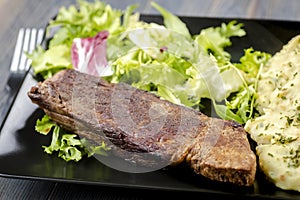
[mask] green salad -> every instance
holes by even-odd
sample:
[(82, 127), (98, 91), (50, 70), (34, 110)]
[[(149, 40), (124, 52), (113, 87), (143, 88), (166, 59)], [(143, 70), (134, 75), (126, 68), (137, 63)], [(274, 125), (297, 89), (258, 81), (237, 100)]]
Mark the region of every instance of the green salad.
[[(163, 99), (201, 111), (204, 107), (203, 100), (208, 98), (211, 102), (217, 115), (221, 118), (244, 124), (255, 115), (254, 104), (256, 93), (257, 82), (261, 67), (267, 62), (271, 55), (265, 52), (255, 50), (251, 47), (244, 50), (244, 55), (236, 63), (232, 62), (230, 53), (225, 49), (232, 45), (231, 37), (242, 37), (247, 34), (243, 28), (243, 24), (236, 21), (231, 21), (227, 23), (222, 23), (218, 26), (203, 29), (197, 34), (192, 35), (187, 25), (176, 16), (156, 3), (150, 4), (163, 16), (163, 24), (141, 22), (139, 13), (134, 11), (138, 5), (130, 5), (124, 10), (113, 9), (109, 4), (95, 0), (94, 2), (78, 1), (78, 5), (73, 5), (67, 8), (61, 7), (55, 19), (51, 20), (47, 28), (47, 34), (56, 30), (46, 49), (39, 46), (33, 53), (27, 56), (32, 60), (33, 73), (46, 79), (52, 76), (58, 71), (70, 68), (101, 77), (112, 83), (125, 82), (137, 88), (157, 94)], [(78, 161), (85, 155), (91, 156), (96, 153), (105, 155), (108, 149), (104, 144), (87, 150), (84, 146), (84, 140), (80, 139), (74, 134), (68, 133), (54, 123), (46, 115), (37, 121), (36, 130), (43, 134), (52, 133), (52, 140), (50, 146), (44, 146), (45, 152), (51, 154), (58, 151), (58, 156), (67, 161), (71, 160)]]

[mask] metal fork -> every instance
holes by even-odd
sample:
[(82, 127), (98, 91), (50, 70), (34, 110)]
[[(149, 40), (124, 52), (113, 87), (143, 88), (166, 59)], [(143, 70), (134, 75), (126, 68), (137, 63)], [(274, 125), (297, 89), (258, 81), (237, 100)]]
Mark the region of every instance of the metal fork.
[(7, 86), (10, 91), (10, 96), (14, 96), (19, 88), (31, 64), (31, 60), (27, 58), (26, 52), (27, 53), (31, 54), (38, 44), (40, 44), (43, 38), (44, 31), (43, 29), (29, 28), (21, 28), (19, 31), (13, 57), (12, 60), (10, 68), (10, 74), (9, 79), (7, 83)]
[(14, 54), (11, 65), (10, 70), (13, 73), (22, 73), (26, 72), (29, 68), (31, 63), (31, 59), (27, 59), (25, 52), (30, 53), (36, 48), (36, 45), (40, 44), (43, 38), (44, 31), (43, 29), (27, 28), (26, 29), (22, 28), (19, 31), (17, 41), (14, 52)]
[(18, 34), (17, 41), (15, 46), (14, 53), (11, 64), (10, 69), (10, 73), (8, 81), (5, 88), (5, 93), (0, 102), (0, 126), (2, 125), (3, 121), (9, 110), (16, 96), (26, 74), (29, 69), (31, 64), (31, 60), (27, 58), (26, 53), (31, 53), (35, 49), (37, 45), (41, 44), (42, 40), (44, 36), (44, 29), (28, 28), (20, 28)]

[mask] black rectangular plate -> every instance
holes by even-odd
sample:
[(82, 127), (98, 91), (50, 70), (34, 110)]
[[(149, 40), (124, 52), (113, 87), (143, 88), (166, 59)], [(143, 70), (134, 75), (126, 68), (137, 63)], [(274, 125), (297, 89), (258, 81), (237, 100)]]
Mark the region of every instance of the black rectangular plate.
[[(30, 73), (28, 73), (10, 110), (4, 121), (1, 125), (0, 142), (0, 176), (6, 177), (65, 182), (72, 183), (89, 184), (113, 187), (137, 189), (152, 189), (166, 191), (178, 191), (196, 193), (203, 195), (209, 195), (228, 196), (237, 198), (246, 197), (255, 199), (262, 198), (279, 199), (277, 198), (290, 199), (300, 198), (300, 193), (280, 190), (266, 180), (264, 176), (258, 169), (256, 181), (254, 185), (250, 187), (240, 187), (228, 184), (211, 181), (199, 175), (195, 174), (185, 166), (169, 167), (153, 172), (143, 173), (126, 173), (112, 169), (104, 165), (94, 158), (86, 158), (77, 163), (71, 162), (66, 162), (54, 155), (48, 155), (43, 152), (42, 145), (48, 145), (50, 142), (50, 136), (42, 136), (34, 131), (34, 127), (37, 119), (43, 117), (43, 112), (34, 105), (27, 96), (27, 92), (36, 82)], [(283, 45), (288, 42), (291, 38), (300, 33), (300, 22), (283, 21), (255, 20), (235, 19), (238, 22), (242, 22), (247, 33), (246, 37), (240, 38), (233, 38), (233, 46), (228, 49), (232, 56), (232, 60), (235, 61), (242, 55), (245, 48), (253, 47), (254, 49), (268, 52), (273, 54), (281, 49)], [(187, 24), (192, 34), (198, 33), (201, 29), (212, 26), (217, 26), (224, 22), (228, 22), (234, 19), (205, 18), (189, 17), (180, 18)], [(163, 23), (160, 16), (142, 15), (142, 20), (149, 22)]]

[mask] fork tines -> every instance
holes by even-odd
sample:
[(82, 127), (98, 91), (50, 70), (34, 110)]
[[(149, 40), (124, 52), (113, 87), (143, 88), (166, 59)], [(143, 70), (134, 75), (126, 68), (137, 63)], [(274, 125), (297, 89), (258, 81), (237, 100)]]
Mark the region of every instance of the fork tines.
[(36, 48), (36, 46), (40, 44), (43, 38), (44, 31), (43, 29), (29, 28), (23, 29), (25, 28), (21, 28), (19, 31), (17, 41), (14, 52), (14, 54), (11, 65), (10, 71), (16, 73), (23, 73), (29, 69), (31, 62), (31, 60), (27, 59), (25, 52), (30, 53)]

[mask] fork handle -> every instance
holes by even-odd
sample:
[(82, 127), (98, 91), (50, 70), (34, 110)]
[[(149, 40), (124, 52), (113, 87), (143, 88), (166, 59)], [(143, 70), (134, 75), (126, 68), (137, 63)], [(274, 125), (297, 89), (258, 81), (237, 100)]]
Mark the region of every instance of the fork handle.
[(4, 121), (13, 103), (22, 84), (27, 73), (13, 73), (11, 74), (10, 74), (9, 78), (3, 92), (4, 96), (1, 97), (0, 108), (0, 131), (1, 129)]

